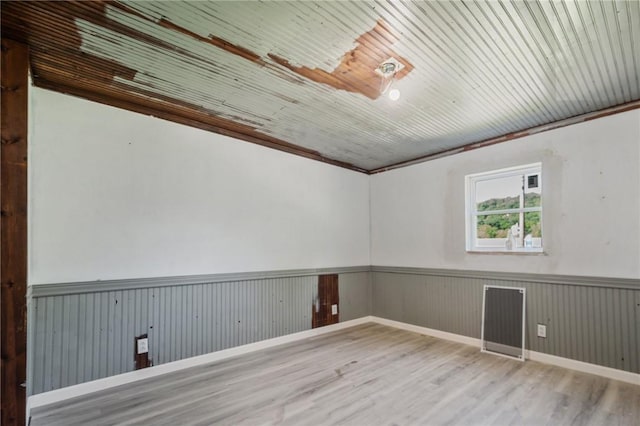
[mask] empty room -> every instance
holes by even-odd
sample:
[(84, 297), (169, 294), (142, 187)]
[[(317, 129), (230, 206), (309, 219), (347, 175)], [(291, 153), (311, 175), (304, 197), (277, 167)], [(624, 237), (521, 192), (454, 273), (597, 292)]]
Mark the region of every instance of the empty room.
[(347, 1), (106, 1), (1, 1), (1, 103), (1, 411), (2, 425), (524, 425), (638, 425), (640, 421), (640, 0)]

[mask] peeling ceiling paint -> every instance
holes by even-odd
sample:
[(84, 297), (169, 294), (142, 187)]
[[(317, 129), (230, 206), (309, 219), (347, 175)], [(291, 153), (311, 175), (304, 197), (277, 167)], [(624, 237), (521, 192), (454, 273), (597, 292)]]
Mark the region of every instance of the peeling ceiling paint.
[[(2, 2), (2, 35), (29, 43), (35, 84), (144, 112), (162, 110), (164, 117), (254, 142), (359, 170), (371, 170), (444, 152), (456, 152), (461, 147), (640, 99), (640, 1), (526, 1), (415, 2), (411, 1), (280, 2), (154, 1), (48, 2)], [(402, 93), (397, 103), (380, 94), (383, 83), (373, 69), (391, 56), (404, 65), (392, 85)]]

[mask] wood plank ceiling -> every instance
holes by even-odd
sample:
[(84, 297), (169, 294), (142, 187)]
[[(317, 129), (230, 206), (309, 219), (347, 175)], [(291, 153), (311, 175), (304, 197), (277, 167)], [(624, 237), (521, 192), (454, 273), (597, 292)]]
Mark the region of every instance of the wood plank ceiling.
[[(611, 107), (636, 108), (640, 105), (640, 1), (574, 1), (467, 1), (417, 2), (406, 1), (232, 2), (200, 1), (2, 2), (2, 34), (29, 45), (34, 84), (186, 124), (357, 170), (370, 172), (419, 158), (457, 152), (477, 142), (506, 140), (521, 131)], [(391, 57), (404, 66), (391, 83), (402, 95), (395, 103), (382, 93), (385, 84), (374, 68)]]

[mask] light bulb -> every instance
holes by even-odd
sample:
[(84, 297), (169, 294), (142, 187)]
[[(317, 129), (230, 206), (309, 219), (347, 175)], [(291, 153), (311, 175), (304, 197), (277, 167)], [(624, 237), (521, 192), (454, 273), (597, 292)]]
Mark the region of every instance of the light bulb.
[(393, 89), (389, 91), (389, 99), (393, 101), (397, 101), (400, 97), (400, 91), (397, 89)]

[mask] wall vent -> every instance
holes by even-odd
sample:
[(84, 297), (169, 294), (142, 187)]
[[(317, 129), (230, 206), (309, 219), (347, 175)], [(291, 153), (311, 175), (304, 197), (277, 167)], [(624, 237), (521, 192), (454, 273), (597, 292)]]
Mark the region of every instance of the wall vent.
[(525, 318), (526, 292), (524, 288), (490, 286), (484, 285), (483, 312), (481, 339), (481, 351), (509, 357), (524, 361), (525, 337)]

